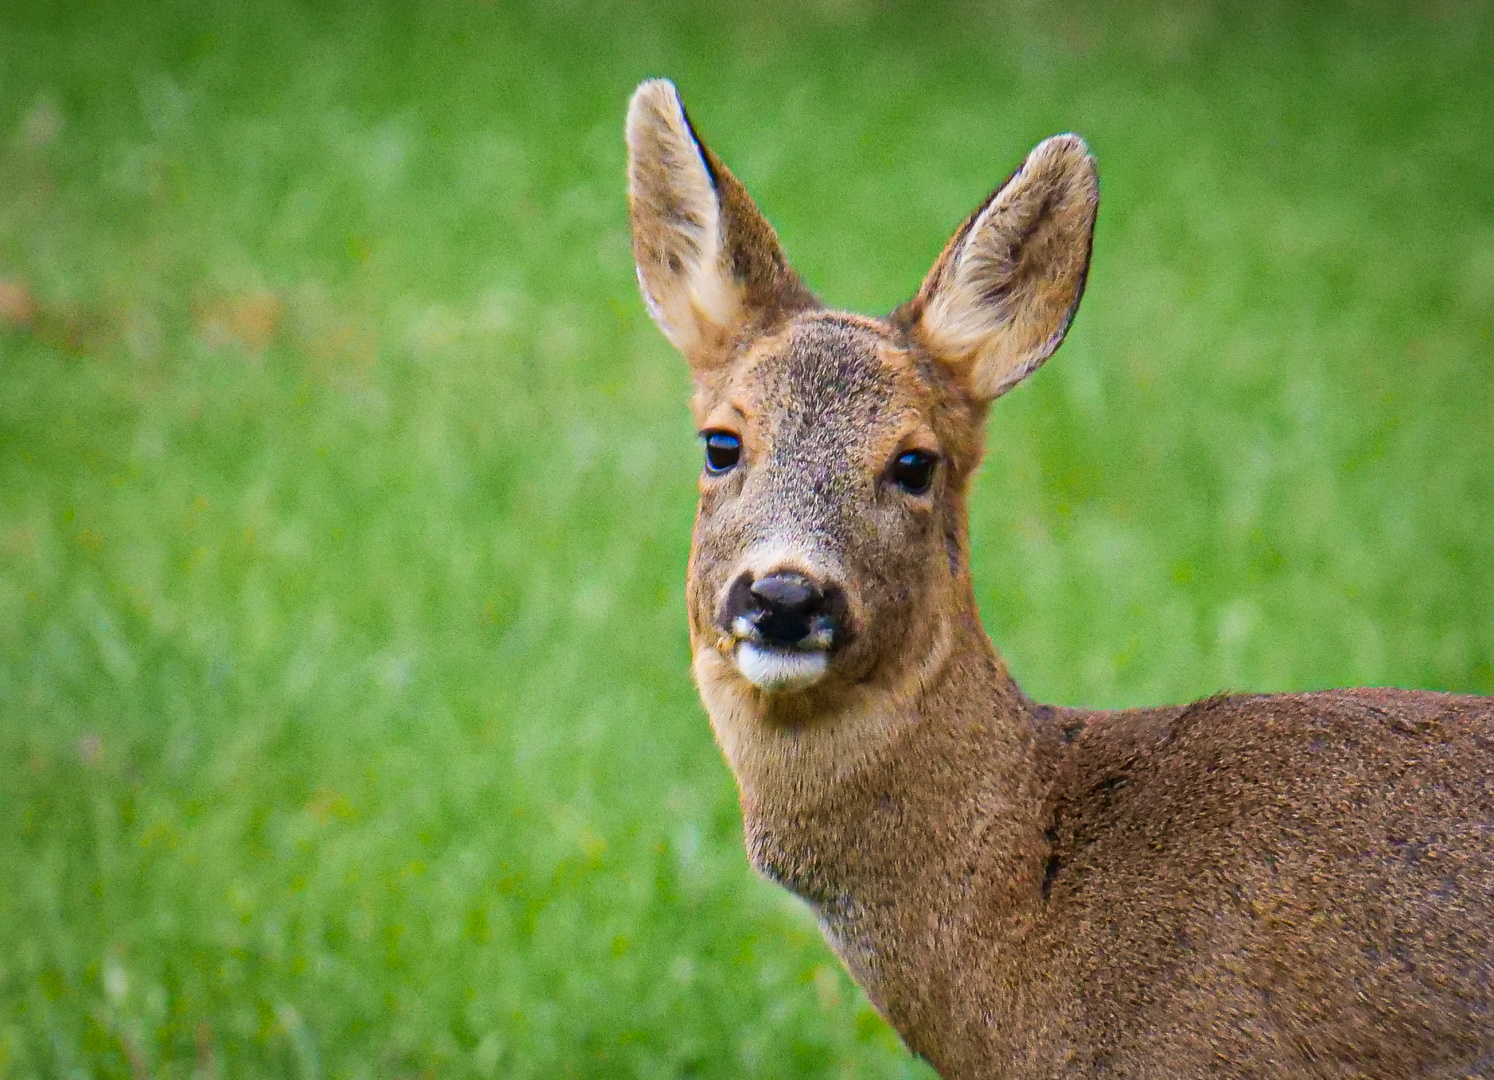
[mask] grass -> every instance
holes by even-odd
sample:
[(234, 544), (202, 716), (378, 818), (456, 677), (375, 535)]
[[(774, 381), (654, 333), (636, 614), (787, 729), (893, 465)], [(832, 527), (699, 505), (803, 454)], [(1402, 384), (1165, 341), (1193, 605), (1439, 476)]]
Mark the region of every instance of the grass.
[(1490, 5), (1054, 4), (888, 8), (831, 0), (788, 5), (222, 4), (10, 3), (0, 13), (0, 908), (0, 1077), (924, 1077), (835, 964), (805, 912), (746, 869), (734, 791), (688, 683), (682, 581), (697, 463), (683, 370), (635, 299), (622, 194), (621, 111), (639, 78), (673, 75), (706, 136), (755, 192), (806, 278), (833, 304), (884, 311), (909, 294), (956, 222), (1043, 135), (1074, 128), (1094, 144), (1105, 188), (1089, 294), (1068, 342), (1049, 367), (997, 408), (973, 512), (976, 574), (987, 624), (1028, 692), (1047, 701), (1123, 706), (1213, 693), (1373, 682), (1494, 693), (1494, 68)]

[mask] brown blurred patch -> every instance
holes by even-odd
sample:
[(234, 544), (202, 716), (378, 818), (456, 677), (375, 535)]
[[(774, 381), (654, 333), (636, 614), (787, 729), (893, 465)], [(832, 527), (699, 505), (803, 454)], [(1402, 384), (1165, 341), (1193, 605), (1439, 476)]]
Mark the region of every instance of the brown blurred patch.
[[(190, 305), (192, 333), (210, 349), (236, 348), (256, 362), (263, 350), (278, 340), (289, 342), (309, 361), (309, 375), (315, 380), (327, 383), (364, 382), (376, 364), (381, 343), (377, 331), (365, 323), (351, 320), (314, 281), (292, 292), (290, 299), (275, 291), (259, 289), (228, 295), (203, 292)], [(162, 347), (161, 318), (154, 311), (137, 308), (91, 306), (70, 300), (52, 302), (38, 298), (28, 281), (19, 276), (0, 277), (0, 332), (31, 333), (38, 342), (71, 354), (104, 354), (124, 343), (137, 358), (156, 355)]]
[(17, 329), (30, 329), (34, 323), (36, 312), (36, 303), (28, 284), (24, 280), (0, 278), (0, 330)]
[(285, 305), (279, 296), (267, 290), (255, 290), (238, 296), (215, 299), (194, 304), (199, 336), (209, 347), (216, 348), (235, 343), (256, 356), (272, 341), (285, 315)]
[(68, 302), (45, 304), (38, 301), (28, 282), (20, 278), (0, 279), (0, 331), (29, 331), (44, 343), (74, 354), (97, 350), (111, 343), (116, 337), (118, 318), (106, 311)]
[(334, 377), (339, 374), (350, 374), (356, 379), (362, 379), (376, 364), (378, 352), (378, 339), (372, 330), (354, 325), (344, 324), (318, 334), (308, 341), (308, 348), (320, 373), (325, 377)]
[(32, 329), (37, 339), (46, 344), (73, 354), (96, 353), (104, 351), (117, 340), (118, 318), (115, 313), (70, 302), (53, 304), (37, 304), (34, 309)]
[(219, 1076), (211, 1025), (207, 1020), (200, 1020), (196, 1028), (196, 1062), (197, 1076), (203, 1080), (215, 1080)]

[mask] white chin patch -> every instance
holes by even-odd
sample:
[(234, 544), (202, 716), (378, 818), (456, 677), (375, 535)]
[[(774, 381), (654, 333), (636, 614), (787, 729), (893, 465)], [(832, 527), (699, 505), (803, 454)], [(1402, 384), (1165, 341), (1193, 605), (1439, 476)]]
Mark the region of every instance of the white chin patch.
[(760, 689), (767, 691), (797, 690), (810, 686), (823, 676), (828, 666), (828, 655), (824, 650), (804, 651), (777, 650), (760, 646), (744, 640), (738, 646), (736, 653), (736, 664), (743, 677)]

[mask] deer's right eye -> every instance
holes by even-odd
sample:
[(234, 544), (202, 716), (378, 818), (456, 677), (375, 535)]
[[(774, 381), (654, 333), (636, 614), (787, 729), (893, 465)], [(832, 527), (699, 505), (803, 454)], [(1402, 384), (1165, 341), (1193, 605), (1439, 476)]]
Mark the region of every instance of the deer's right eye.
[(707, 471), (712, 474), (721, 474), (733, 468), (739, 461), (741, 450), (740, 440), (737, 436), (721, 431), (704, 432)]

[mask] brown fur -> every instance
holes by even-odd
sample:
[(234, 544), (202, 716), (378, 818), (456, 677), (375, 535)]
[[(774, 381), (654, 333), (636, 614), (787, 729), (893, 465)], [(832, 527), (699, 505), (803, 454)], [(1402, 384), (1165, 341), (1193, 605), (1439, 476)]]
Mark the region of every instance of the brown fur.
[[(1096, 200), (1093, 164), (1076, 136), (1051, 139), (960, 228), (915, 298), (884, 321), (822, 310), (798, 281), (744, 190), (696, 140), (670, 84), (640, 86), (629, 115), (630, 202), (641, 281), (656, 317), (692, 362), (697, 423), (741, 438), (740, 464), (703, 479), (687, 586), (695, 676), (715, 733), (739, 783), (749, 856), (759, 871), (802, 896), (821, 916), (827, 940), (905, 1042), (947, 1077), (1382, 1077), (1494, 1075), (1494, 700), (1392, 689), (1215, 698), (1185, 706), (1108, 713), (1035, 705), (1015, 685), (979, 623), (969, 576), (965, 502), (989, 401), (1035, 368), (1059, 343), (1082, 293)], [(785, 571), (844, 590), (848, 614), (822, 677), (805, 689), (766, 692), (743, 675), (739, 635), (721, 610), (732, 583)], [(938, 455), (932, 486), (919, 494), (890, 482), (889, 464), (911, 448)], [(730, 296), (713, 310), (671, 296)]]

